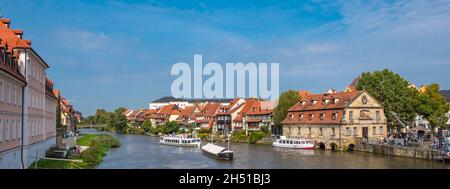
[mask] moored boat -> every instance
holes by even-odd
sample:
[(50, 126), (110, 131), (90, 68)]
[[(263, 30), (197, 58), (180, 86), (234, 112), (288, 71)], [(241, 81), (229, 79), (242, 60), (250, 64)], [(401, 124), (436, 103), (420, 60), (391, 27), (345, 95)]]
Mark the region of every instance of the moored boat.
[(201, 143), (201, 141), (199, 138), (193, 137), (190, 135), (166, 135), (160, 138), (160, 144), (177, 146), (186, 147), (200, 147)]
[(203, 153), (214, 158), (221, 160), (233, 160), (233, 156), (234, 152), (225, 148), (221, 146), (220, 146), (210, 143), (207, 144), (201, 147)]
[(275, 147), (286, 148), (301, 149), (310, 150), (314, 149), (314, 143), (312, 142), (308, 139), (301, 139), (287, 138), (283, 136), (273, 142), (273, 146)]

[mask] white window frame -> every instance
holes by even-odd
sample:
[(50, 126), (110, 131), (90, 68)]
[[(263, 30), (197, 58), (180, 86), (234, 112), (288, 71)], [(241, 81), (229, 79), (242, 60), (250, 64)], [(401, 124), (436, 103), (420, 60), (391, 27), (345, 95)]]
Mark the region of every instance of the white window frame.
[(15, 132), (17, 132), (16, 129), (16, 119), (12, 119), (11, 125), (13, 132), (13, 134), (11, 138), (13, 139), (11, 140), (15, 140), (16, 138), (17, 133)]
[(2, 93), (4, 93), (4, 89), (3, 88), (4, 82), (0, 80), (0, 102), (3, 102), (3, 98), (4, 94)]
[(10, 125), (9, 118), (6, 118), (5, 125), (5, 129), (6, 129), (5, 133), (6, 135), (5, 140), (8, 142), (10, 139), (10, 133), (9, 129)]
[(4, 142), (3, 141), (3, 120), (0, 116), (0, 143)]
[(12, 92), (11, 96), (12, 100), (11, 101), (13, 102), (10, 102), (14, 105), (18, 104), (17, 103), (16, 92), (16, 88), (13, 84), (12, 87), (12, 89), (11, 94)]

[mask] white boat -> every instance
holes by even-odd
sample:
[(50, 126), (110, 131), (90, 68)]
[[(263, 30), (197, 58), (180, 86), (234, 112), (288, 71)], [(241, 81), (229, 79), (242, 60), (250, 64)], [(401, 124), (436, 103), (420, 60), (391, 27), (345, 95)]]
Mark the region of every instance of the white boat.
[(167, 135), (160, 138), (160, 144), (177, 146), (186, 147), (200, 147), (201, 143), (201, 141), (199, 138), (193, 137), (190, 135)]
[(308, 139), (301, 139), (287, 138), (283, 136), (281, 136), (279, 140), (278, 138), (273, 144), (274, 147), (286, 148), (301, 149), (310, 150), (314, 149), (314, 143), (312, 142)]
[(217, 159), (222, 160), (233, 160), (233, 151), (229, 150), (228, 149), (221, 146), (216, 145), (211, 143), (209, 143), (205, 145), (201, 147), (201, 148), (204, 153), (205, 154)]

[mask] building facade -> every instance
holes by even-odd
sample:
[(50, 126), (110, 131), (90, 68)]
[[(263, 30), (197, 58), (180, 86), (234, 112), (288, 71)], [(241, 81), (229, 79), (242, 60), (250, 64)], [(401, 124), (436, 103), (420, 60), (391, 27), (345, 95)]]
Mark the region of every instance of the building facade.
[[(0, 42), (2, 49), (2, 67), (0, 89), (1, 97), (3, 101), (0, 102), (1, 122), (1, 137), (2, 141), (0, 145), (0, 168), (27, 168), (34, 161), (45, 156), (46, 150), (56, 142), (54, 129), (57, 121), (52, 122), (56, 113), (51, 110), (53, 106), (54, 100), (47, 95), (46, 70), (48, 66), (42, 58), (31, 47), (31, 41), (22, 39), (23, 33), (21, 30), (11, 29), (9, 19), (0, 18)], [(10, 73), (5, 72), (4, 66), (9, 67)]]
[(283, 126), (283, 136), (291, 137), (309, 138), (320, 148), (341, 150), (354, 147), (356, 142), (369, 142), (380, 141), (387, 136), (387, 126), (383, 108), (378, 102), (365, 91), (350, 91), (346, 92), (334, 92), (322, 94), (309, 94), (301, 95), (301, 101), (289, 109), (286, 119), (282, 122)]

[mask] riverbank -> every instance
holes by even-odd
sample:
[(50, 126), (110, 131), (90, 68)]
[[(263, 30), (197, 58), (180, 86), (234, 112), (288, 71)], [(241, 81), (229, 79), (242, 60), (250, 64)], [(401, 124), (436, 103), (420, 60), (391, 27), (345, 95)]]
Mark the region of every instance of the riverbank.
[(360, 144), (356, 145), (354, 150), (363, 152), (392, 156), (407, 158), (417, 159), (432, 160), (440, 160), (440, 158), (436, 158), (440, 156), (440, 155), (438, 150), (431, 150), (430, 148), (424, 147), (412, 147), (396, 146), (380, 144)]
[(121, 142), (117, 138), (112, 136), (108, 134), (87, 134), (77, 139), (76, 143), (80, 146), (84, 147), (84, 151), (78, 154), (71, 155), (68, 159), (53, 159), (45, 158), (41, 159), (36, 162), (32, 163), (29, 169), (79, 169), (92, 168), (101, 163), (108, 150), (112, 148), (116, 148), (121, 146)]

